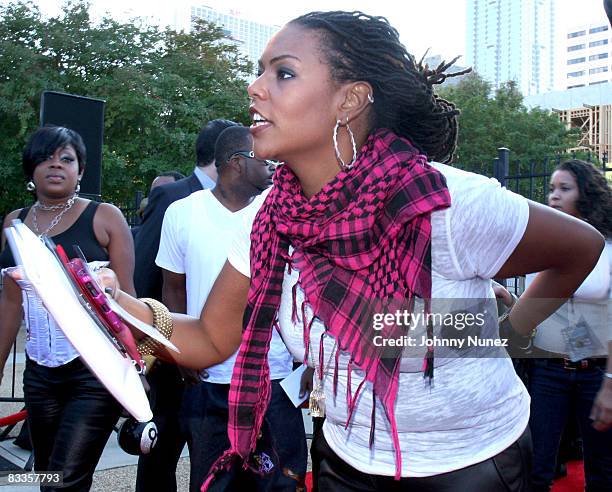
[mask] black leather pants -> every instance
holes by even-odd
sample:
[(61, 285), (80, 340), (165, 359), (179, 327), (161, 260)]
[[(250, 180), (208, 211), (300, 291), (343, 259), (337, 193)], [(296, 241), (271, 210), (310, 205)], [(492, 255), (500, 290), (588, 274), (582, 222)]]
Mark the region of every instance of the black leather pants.
[(318, 487), (319, 492), (471, 492), (528, 492), (530, 488), (530, 476), (532, 452), (529, 431), (527, 431), (513, 444), (501, 453), (485, 461), (459, 470), (430, 477), (407, 477), (397, 481), (392, 477), (365, 474), (347, 464), (333, 452), (322, 435), (313, 445), (317, 447), (316, 451), (321, 457)]
[(45, 367), (27, 358), (24, 376), (24, 394), (35, 459), (34, 467), (37, 472), (63, 472), (63, 487), (44, 486), (40, 489), (47, 492), (58, 490), (67, 491), (88, 491), (91, 487), (93, 473), (107, 441), (120, 414), (120, 406), (110, 394), (83, 364), (78, 358), (62, 366), (54, 368)]

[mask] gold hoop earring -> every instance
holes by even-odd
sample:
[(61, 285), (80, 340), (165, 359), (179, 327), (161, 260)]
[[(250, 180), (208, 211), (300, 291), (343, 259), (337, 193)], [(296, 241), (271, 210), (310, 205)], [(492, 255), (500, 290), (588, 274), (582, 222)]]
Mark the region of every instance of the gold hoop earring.
[(350, 128), (348, 121), (348, 117), (347, 115), (346, 128), (351, 141), (353, 152), (352, 160), (349, 164), (345, 163), (341, 156), (338, 144), (337, 138), (338, 130), (341, 125), (341, 121), (338, 119), (334, 128), (333, 133), (333, 141), (336, 157), (340, 165), (343, 170), (347, 170), (351, 169), (354, 164), (356, 160), (357, 155), (356, 144), (353, 132)]

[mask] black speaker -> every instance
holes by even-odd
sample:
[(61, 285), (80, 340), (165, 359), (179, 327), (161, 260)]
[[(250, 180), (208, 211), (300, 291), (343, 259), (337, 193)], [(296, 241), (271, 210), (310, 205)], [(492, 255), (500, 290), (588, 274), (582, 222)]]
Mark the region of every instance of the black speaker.
[(41, 98), (41, 108), (40, 121), (41, 125), (50, 124), (67, 127), (79, 133), (82, 137), (86, 146), (87, 156), (86, 168), (81, 183), (80, 194), (99, 200), (101, 196), (101, 173), (102, 151), (104, 124), (104, 100), (50, 91), (43, 91)]

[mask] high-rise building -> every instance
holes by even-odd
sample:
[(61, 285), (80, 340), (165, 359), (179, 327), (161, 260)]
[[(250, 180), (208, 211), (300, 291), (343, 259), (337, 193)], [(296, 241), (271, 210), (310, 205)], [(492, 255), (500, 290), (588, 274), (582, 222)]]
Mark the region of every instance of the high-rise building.
[(467, 0), (466, 59), (469, 65), (496, 88), (508, 80), (515, 80), (523, 95), (530, 95), (552, 90), (554, 86), (555, 52), (555, 0)]
[(599, 84), (612, 81), (612, 32), (604, 16), (601, 22), (597, 23), (571, 27), (566, 34), (565, 53), (563, 67), (566, 76), (564, 87), (569, 88), (580, 87)]
[(255, 68), (253, 76), (257, 69), (258, 61), (269, 40), (274, 34), (280, 30), (280, 26), (268, 25), (253, 21), (248, 19), (236, 12), (225, 13), (214, 9), (205, 5), (192, 5), (190, 8), (190, 19), (192, 23), (197, 19), (203, 19), (209, 22), (219, 25), (224, 31), (227, 37), (235, 42), (242, 53), (253, 63)]

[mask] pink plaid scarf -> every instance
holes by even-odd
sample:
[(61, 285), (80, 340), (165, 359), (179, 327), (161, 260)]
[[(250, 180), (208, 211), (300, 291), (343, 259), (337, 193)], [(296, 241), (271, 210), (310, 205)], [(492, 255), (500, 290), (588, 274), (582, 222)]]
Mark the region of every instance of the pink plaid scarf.
[[(382, 128), (370, 135), (352, 169), (341, 172), (310, 199), (304, 196), (298, 179), (288, 166), (281, 166), (277, 171), (272, 189), (255, 219), (251, 235), (251, 282), (244, 319), (245, 327), (230, 386), (228, 431), (231, 447), (213, 466), (201, 490), (205, 491), (216, 473), (231, 466), (236, 457), (242, 458), (245, 467), (260, 472), (255, 448), (271, 393), (267, 355), (281, 299), (283, 277), (288, 261), (299, 270), (299, 282), (314, 313), (324, 324), (329, 335), (337, 340), (338, 351), (350, 353), (349, 376), (353, 365), (364, 371), (365, 380), (372, 384), (373, 397), (381, 400), (391, 425), (396, 456), (396, 478), (401, 474), (401, 457), (394, 408), (399, 382), (399, 364), (402, 348), (386, 350), (383, 357), (380, 348), (373, 346), (372, 315), (376, 307), (386, 307), (385, 300), (394, 299), (410, 300), (415, 296), (428, 300), (431, 296), (431, 211), (450, 206), (450, 197), (444, 179), (408, 141)], [(394, 338), (404, 335), (406, 327), (393, 325), (376, 334)], [(353, 396), (349, 385), (347, 398), (349, 423), (361, 385)], [(424, 375), (433, 376), (433, 354), (430, 350), (424, 364)], [(310, 325), (305, 323), (304, 338), (307, 358)], [(295, 248), (293, 259), (288, 257), (289, 244)]]

